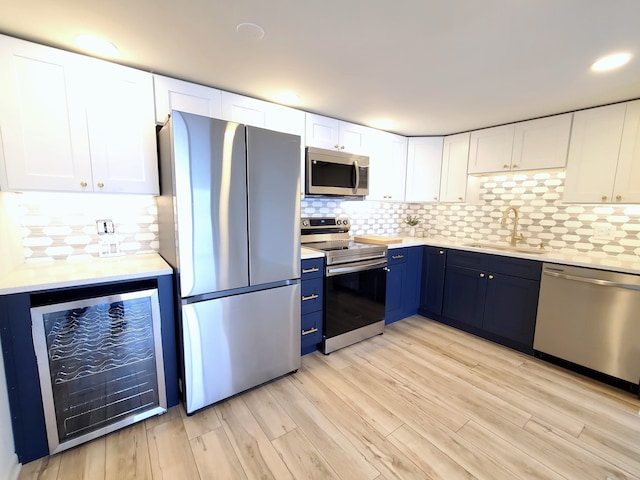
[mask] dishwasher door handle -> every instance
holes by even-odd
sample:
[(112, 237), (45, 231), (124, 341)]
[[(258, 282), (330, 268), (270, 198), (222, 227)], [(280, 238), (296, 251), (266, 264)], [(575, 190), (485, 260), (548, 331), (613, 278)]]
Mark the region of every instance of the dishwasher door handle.
[(547, 275), (554, 277), (585, 283), (592, 284), (600, 286), (613, 287), (628, 289), (633, 290), (640, 290), (640, 285), (636, 285), (616, 282), (606, 280), (591, 278), (577, 276), (554, 272), (549, 271), (545, 270), (542, 274)]

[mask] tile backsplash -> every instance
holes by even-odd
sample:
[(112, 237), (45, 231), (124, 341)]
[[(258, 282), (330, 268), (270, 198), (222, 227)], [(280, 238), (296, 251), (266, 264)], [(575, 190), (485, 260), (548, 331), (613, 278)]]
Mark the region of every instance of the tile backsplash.
[[(303, 216), (349, 215), (352, 220), (352, 234), (409, 235), (409, 226), (403, 222), (407, 215), (416, 215), (421, 221), (416, 230), (418, 236), (451, 237), (476, 241), (507, 242), (514, 223), (511, 213), (504, 228), (500, 222), (504, 209), (511, 204), (520, 211), (519, 230), (524, 236), (523, 244), (535, 246), (542, 242), (548, 248), (572, 254), (590, 253), (599, 256), (615, 255), (636, 259), (640, 253), (640, 206), (600, 205), (564, 205), (561, 201), (564, 184), (564, 171), (550, 171), (480, 177), (479, 201), (465, 204), (430, 204), (394, 203), (323, 198), (302, 199), (301, 210)], [(26, 262), (39, 262), (57, 259), (79, 259), (86, 256), (99, 256), (100, 240), (95, 223), (97, 219), (112, 219), (115, 225), (115, 236), (124, 255), (158, 251), (158, 230), (156, 202), (153, 196), (85, 194), (26, 193), (11, 195), (8, 202), (15, 211), (12, 217), (21, 219), (20, 230)]]

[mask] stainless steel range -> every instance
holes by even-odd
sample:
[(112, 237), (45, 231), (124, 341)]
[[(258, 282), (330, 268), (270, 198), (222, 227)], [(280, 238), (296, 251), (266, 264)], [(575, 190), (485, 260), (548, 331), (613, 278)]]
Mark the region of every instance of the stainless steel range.
[(301, 242), (306, 247), (323, 251), (326, 256), (326, 263), (324, 283), (324, 294), (325, 298), (324, 313), (322, 351), (326, 354), (383, 332), (384, 326), (387, 267), (387, 247), (383, 245), (376, 245), (354, 242), (349, 235), (350, 221), (347, 217), (301, 218)]

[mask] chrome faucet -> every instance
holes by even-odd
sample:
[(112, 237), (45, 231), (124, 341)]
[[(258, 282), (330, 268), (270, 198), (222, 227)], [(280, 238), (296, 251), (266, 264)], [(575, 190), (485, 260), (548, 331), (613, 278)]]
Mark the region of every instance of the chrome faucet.
[(506, 225), (506, 221), (508, 217), (509, 212), (512, 211), (514, 212), (514, 216), (513, 231), (511, 236), (510, 245), (515, 247), (518, 240), (523, 240), (523, 235), (517, 233), (518, 225), (519, 214), (518, 209), (512, 206), (508, 206), (503, 213), (501, 220), (501, 225), (504, 226)]

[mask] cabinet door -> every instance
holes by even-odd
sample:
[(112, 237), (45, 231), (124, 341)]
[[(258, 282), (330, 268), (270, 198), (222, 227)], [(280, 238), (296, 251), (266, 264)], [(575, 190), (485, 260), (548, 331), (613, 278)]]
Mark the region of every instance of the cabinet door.
[(307, 146), (330, 149), (339, 149), (340, 134), (339, 134), (340, 122), (335, 119), (314, 114), (305, 113), (306, 138)]
[(573, 113), (532, 120), (515, 124), (514, 142), (511, 163), (511, 170), (529, 170), (559, 168), (564, 168), (566, 164)]
[(91, 175), (90, 156), (83, 93), (85, 86), (78, 74), (80, 56), (8, 37), (0, 36), (0, 86), (2, 90), (0, 97), (0, 131), (3, 146), (6, 177), (2, 188), (6, 190), (37, 190), (82, 191), (86, 188), (91, 189)]
[(467, 178), (467, 169), (469, 150), (470, 132), (445, 137), (443, 143), (443, 153), (441, 177), (440, 190), (440, 202), (464, 202), (466, 196)]
[(214, 118), (222, 118), (221, 95), (220, 90), (167, 77), (158, 75), (154, 75), (156, 123), (161, 124), (165, 123), (171, 110), (176, 110)]
[(403, 305), (402, 318), (416, 314), (419, 307), (420, 302), (421, 282), (423, 247), (409, 247), (407, 251), (406, 272), (405, 289), (403, 293)]
[(420, 308), (427, 313), (432, 313), (438, 315), (442, 314), (442, 310), (445, 278), (445, 268), (447, 253), (445, 249), (437, 247), (424, 247), (423, 253), (422, 270), (422, 275), (420, 291)]
[(392, 264), (388, 267), (386, 287), (385, 318), (385, 323), (388, 324), (396, 321), (402, 318), (403, 304), (403, 294), (406, 284), (406, 270), (407, 266), (406, 262)]
[(640, 203), (640, 99), (632, 102), (627, 103), (624, 128), (622, 138), (613, 192), (613, 197), (611, 201), (625, 203)]
[(404, 201), (405, 193), (407, 138), (382, 131), (375, 131), (369, 134), (369, 141), (372, 145), (370, 157), (370, 171), (369, 200)]
[(486, 297), (482, 327), (485, 331), (493, 333), (505, 338), (522, 344), (532, 349), (537, 309), (539, 286), (539, 282), (533, 280), (504, 275), (489, 273), (487, 279)]
[(439, 200), (443, 145), (443, 137), (429, 137), (417, 138), (408, 138), (407, 172), (406, 177), (405, 201), (410, 202), (436, 202)]
[(510, 124), (471, 132), (470, 141), (468, 174), (507, 171), (511, 168), (511, 159), (514, 136), (514, 125)]
[(86, 99), (93, 183), (93, 191), (116, 193), (136, 193), (158, 195), (159, 189), (154, 114), (153, 82), (151, 74), (141, 71), (93, 59), (86, 59), (87, 82), (90, 86)]
[(478, 270), (455, 266), (451, 265), (447, 265), (447, 271), (445, 279), (445, 284), (443, 304), (443, 316), (460, 323), (469, 325), (478, 328), (482, 328), (485, 295), (486, 291), (486, 273)]
[(574, 113), (573, 123), (567, 165), (563, 201), (567, 203), (590, 203), (609, 202), (612, 194), (626, 111), (626, 104), (616, 104), (607, 106), (580, 111)]
[[(339, 140), (340, 150), (361, 155), (369, 155), (373, 153), (369, 140), (371, 136), (376, 130), (364, 126), (341, 121), (339, 123)], [(406, 158), (406, 137), (405, 139), (405, 160)], [(378, 132), (382, 134), (387, 132)]]

